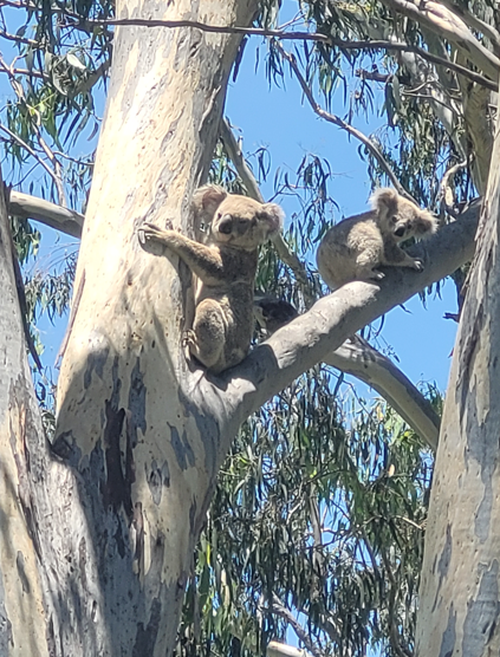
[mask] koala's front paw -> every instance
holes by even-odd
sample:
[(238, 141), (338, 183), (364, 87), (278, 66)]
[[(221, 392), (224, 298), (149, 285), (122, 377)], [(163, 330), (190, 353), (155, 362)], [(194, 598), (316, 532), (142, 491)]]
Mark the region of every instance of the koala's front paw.
[(423, 272), (424, 268), (424, 265), (423, 261), (419, 259), (415, 259), (413, 262), (413, 267), (416, 271), (420, 273)]
[[(163, 235), (165, 231), (157, 226), (148, 222), (145, 222), (139, 227), (138, 232), (139, 238), (142, 243), (152, 240), (157, 241), (161, 241)], [(168, 222), (170, 225), (166, 228), (170, 228), (171, 224), (172, 223)]]

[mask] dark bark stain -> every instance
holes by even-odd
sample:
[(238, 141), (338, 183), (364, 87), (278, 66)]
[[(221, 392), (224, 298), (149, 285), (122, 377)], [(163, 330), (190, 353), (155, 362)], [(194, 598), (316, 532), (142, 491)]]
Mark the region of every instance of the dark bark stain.
[(130, 430), (132, 447), (137, 446), (137, 428), (141, 429), (142, 433), (145, 434), (147, 426), (146, 421), (146, 394), (147, 390), (144, 384), (142, 372), (140, 370), (140, 359), (136, 358), (136, 363), (130, 375), (130, 386), (128, 403), (128, 407), (131, 413), (131, 417)]
[(179, 466), (182, 470), (186, 470), (189, 466), (193, 467), (195, 463), (194, 453), (184, 430), (181, 437), (178, 430), (175, 426), (170, 425), (171, 443), (173, 449)]
[(87, 571), (86, 573), (87, 555), (86, 542), (84, 537), (82, 537), (79, 544), (78, 548), (78, 552), (79, 570), (82, 586), (85, 589), (87, 589)]
[(23, 592), (29, 594), (31, 590), (28, 578), (26, 574), (24, 560), (24, 556), (22, 552), (18, 551), (16, 557), (16, 567), (19, 578), (22, 586)]
[(216, 472), (216, 465), (218, 450), (220, 443), (220, 428), (211, 411), (208, 408), (206, 414), (201, 410), (190, 400), (186, 397), (179, 387), (179, 400), (181, 405), (186, 409), (186, 413), (194, 418), (198, 429), (200, 438), (203, 444), (205, 452), (205, 467), (210, 477), (215, 476)]
[[(446, 529), (446, 540), (437, 565), (437, 572), (439, 575), (439, 581), (436, 589), (436, 593), (432, 609), (434, 613), (438, 601), (442, 583), (449, 571), (452, 553), (452, 548), (451, 527), (448, 522)], [(434, 568), (433, 571), (435, 573)]]
[(162, 466), (161, 469), (154, 458), (149, 469), (146, 465), (145, 467), (146, 471), (146, 478), (153, 501), (156, 505), (160, 505), (164, 486), (168, 488), (170, 485), (170, 474), (168, 464), (165, 460)]
[(134, 520), (133, 520), (136, 532), (136, 546), (134, 558), (142, 570), (143, 566), (144, 546), (144, 521), (141, 502), (136, 502), (134, 509)]
[(439, 657), (451, 657), (454, 651), (456, 639), (456, 623), (457, 615), (454, 609), (453, 603), (452, 602), (449, 610), (447, 626), (443, 634), (439, 653)]
[(120, 440), (126, 413), (123, 408), (114, 409), (110, 401), (105, 401), (105, 413), (106, 421), (103, 436), (107, 474), (103, 489), (103, 498), (105, 506), (112, 506), (116, 511), (122, 503), (129, 518), (132, 513), (131, 486), (132, 482), (128, 475), (130, 468), (129, 460), (133, 459), (129, 442), (127, 439), (125, 459), (125, 468), (122, 468), (122, 457), (120, 445)]
[(3, 586), (4, 577), (0, 575), (0, 655), (7, 655), (11, 654), (11, 649), (13, 645), (12, 625), (7, 615), (5, 604), (5, 592)]
[(498, 579), (499, 563), (495, 558), (489, 569), (482, 568), (479, 590), (475, 599), (469, 599), (467, 606), (467, 613), (465, 619), (461, 654), (468, 657), (480, 657), (485, 654), (484, 649), (493, 636), (500, 610), (500, 603), (498, 599)]
[(57, 435), (50, 447), (53, 454), (64, 460), (69, 460), (73, 452), (74, 440), (72, 431), (66, 431)]
[(110, 350), (108, 346), (95, 349), (89, 352), (86, 361), (86, 367), (83, 376), (84, 389), (88, 389), (91, 383), (93, 371), (102, 379), (103, 376), (104, 366), (108, 358)]
[(151, 605), (151, 610), (148, 624), (145, 628), (143, 623), (139, 622), (137, 626), (137, 631), (132, 653), (133, 657), (146, 657), (153, 655), (157, 637), (161, 616), (162, 609), (160, 600), (158, 598), (154, 598)]

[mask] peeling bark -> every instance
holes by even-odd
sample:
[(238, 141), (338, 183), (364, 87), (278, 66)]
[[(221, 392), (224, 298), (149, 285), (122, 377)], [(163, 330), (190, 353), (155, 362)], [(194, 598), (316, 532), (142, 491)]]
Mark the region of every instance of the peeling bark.
[(500, 133), (497, 127), (487, 192), (483, 206), (476, 258), (469, 278), (467, 294), (461, 317), (454, 353), (437, 454), (426, 538), (417, 629), (417, 654), (423, 657), (430, 655), (475, 657), (495, 655), (500, 652), (500, 575), (498, 547), (500, 543), (500, 461), (499, 438), (500, 416), (500, 333), (500, 268), (499, 245), (500, 199)]

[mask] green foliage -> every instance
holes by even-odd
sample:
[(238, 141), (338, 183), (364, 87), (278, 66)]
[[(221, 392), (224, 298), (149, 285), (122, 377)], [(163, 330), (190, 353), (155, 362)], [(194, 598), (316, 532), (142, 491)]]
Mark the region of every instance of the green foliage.
[(321, 655), (365, 655), (368, 646), (390, 656), (412, 648), (415, 617), (415, 597), (421, 558), (432, 458), (409, 428), (382, 402), (374, 401), (371, 407), (350, 401), (339, 407), (332, 394), (336, 378), (328, 368), (317, 367), (297, 380), (244, 425), (220, 474), (216, 494), (196, 557), (195, 573), (189, 585), (176, 655), (230, 655), (236, 637), (240, 656), (260, 655), (269, 639), (284, 638), (290, 615), (302, 627), (303, 635)]

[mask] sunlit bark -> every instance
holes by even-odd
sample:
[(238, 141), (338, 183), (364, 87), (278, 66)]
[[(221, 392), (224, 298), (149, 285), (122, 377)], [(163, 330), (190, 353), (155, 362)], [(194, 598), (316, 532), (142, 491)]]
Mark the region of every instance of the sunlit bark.
[(499, 468), (500, 404), (500, 269), (499, 246), (500, 204), (500, 134), (497, 130), (486, 197), (484, 202), (475, 261), (468, 283), (467, 295), (460, 322), (442, 423), (431, 498), (429, 522), (427, 530), (419, 615), (417, 628), (418, 656), (425, 657), (429, 655), (475, 657), (498, 654), (500, 647), (500, 570), (499, 566), (500, 524), (500, 472)]

